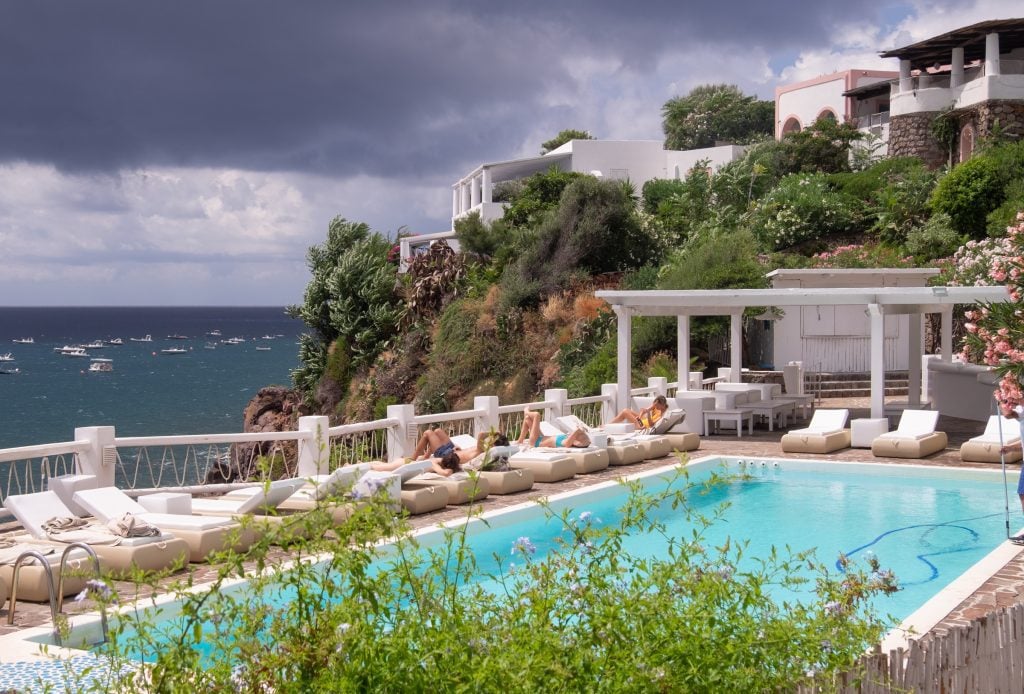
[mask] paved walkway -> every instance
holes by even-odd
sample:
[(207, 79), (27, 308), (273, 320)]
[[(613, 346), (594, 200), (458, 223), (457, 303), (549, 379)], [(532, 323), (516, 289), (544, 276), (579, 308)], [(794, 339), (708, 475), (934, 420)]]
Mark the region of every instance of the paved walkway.
[[(941, 633), (953, 626), (961, 625), (996, 608), (1024, 601), (1024, 556), (1017, 554), (1011, 561), (937, 625), (931, 633)], [(963, 463), (958, 452), (961, 443), (983, 431), (984, 423), (941, 416), (938, 429), (946, 432), (950, 443), (945, 450), (924, 460), (907, 461), (874, 457), (868, 449), (848, 449), (827, 455), (785, 454), (786, 458), (866, 462), (885, 465), (913, 464), (967, 466), (991, 469), (992, 465)], [(624, 467), (616, 467), (553, 484), (537, 484), (531, 491), (505, 496), (491, 496), (480, 505), (481, 509), (489, 511), (610, 480), (626, 475), (663, 466), (672, 460), (666, 458)], [(756, 458), (783, 457), (778, 442), (784, 432), (755, 429), (754, 435), (737, 438), (730, 433), (702, 438), (700, 450), (690, 453), (691, 457), (720, 454)], [(0, 613), (0, 636), (28, 626), (46, 625), (50, 623), (48, 606), (20, 602), (16, 614), (15, 626), (6, 625), (8, 604)], [(450, 507), (442, 511), (413, 518), (413, 527), (425, 527), (442, 522), (467, 517), (467, 507)], [(825, 407), (847, 407), (851, 409), (851, 418), (868, 417), (869, 405), (867, 398), (824, 401)], [(192, 564), (194, 583), (199, 584), (216, 576), (216, 568)], [(1011, 525), (1015, 529), (1023, 524), (1015, 499), (1011, 497)], [(76, 604), (70, 601), (64, 609), (69, 615), (89, 610), (89, 603)], [(120, 595), (132, 595), (136, 589), (132, 584), (124, 583), (116, 586)], [(1007, 467), (1011, 482), (1016, 482), (1020, 465)], [(139, 597), (147, 596), (149, 591), (141, 591)], [(992, 502), (1002, 506), (1002, 498)]]

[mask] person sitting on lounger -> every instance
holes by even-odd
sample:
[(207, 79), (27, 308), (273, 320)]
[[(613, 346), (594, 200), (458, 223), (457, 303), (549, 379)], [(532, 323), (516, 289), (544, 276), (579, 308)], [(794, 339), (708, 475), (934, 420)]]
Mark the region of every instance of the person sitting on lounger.
[[(459, 472), (462, 468), (460, 459), (456, 451), (451, 450), (442, 456), (425, 458), (431, 462), (432, 472), (444, 476), (449, 476), (455, 472)], [(372, 470), (387, 472), (393, 471), (406, 464), (415, 460), (408, 458), (398, 458), (388, 463), (374, 463), (370, 465)]]
[(517, 443), (521, 444), (526, 442), (535, 447), (560, 448), (576, 447), (585, 448), (590, 445), (590, 440), (585, 431), (578, 429), (569, 434), (561, 434), (553, 436), (545, 436), (541, 433), (540, 426), (541, 417), (539, 412), (534, 412), (526, 409), (524, 415), (524, 422)]
[(630, 422), (639, 429), (650, 429), (659, 421), (668, 409), (667, 400), (665, 396), (660, 395), (655, 398), (650, 407), (642, 409), (638, 412), (628, 409), (622, 410), (610, 423)]

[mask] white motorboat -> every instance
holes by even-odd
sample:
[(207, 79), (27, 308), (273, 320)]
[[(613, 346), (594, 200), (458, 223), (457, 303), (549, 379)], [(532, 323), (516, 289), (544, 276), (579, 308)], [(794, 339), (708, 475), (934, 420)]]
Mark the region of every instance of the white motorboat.
[(113, 346), (121, 346), (125, 344), (122, 338), (115, 338), (107, 341), (106, 340), (106, 344)]
[(204, 345), (204, 349), (216, 349), (217, 345), (215, 342), (208, 342)]
[(88, 369), (89, 372), (113, 372), (112, 359), (93, 358)]
[(16, 360), (10, 352), (5, 354), (0, 354), (0, 362), (12, 362)]
[(271, 351), (271, 347), (267, 346), (258, 346), (254, 349), (257, 351)]
[(214, 330), (206, 333), (208, 336), (215, 337), (219, 337), (223, 334), (222, 333), (218, 328)]
[(13, 339), (12, 342), (18, 344), (34, 344), (34, 337), (26, 337), (28, 338)]
[(161, 354), (172, 355), (187, 354), (188, 350), (181, 348), (168, 348), (162, 349), (160, 351)]
[(177, 334), (166, 335), (166, 339), (179, 340), (185, 340), (189, 339), (188, 337), (183, 335)]
[(242, 344), (246, 342), (245, 338), (238, 337), (234, 337), (226, 340), (221, 340), (221, 344), (231, 344), (233, 345)]
[(79, 346), (77, 347), (66, 347), (61, 349), (59, 353), (63, 356), (72, 357), (89, 357), (88, 353), (84, 347)]
[(95, 341), (82, 345), (83, 348), (88, 349), (100, 349), (105, 347), (104, 343), (100, 340), (95, 340)]
[(276, 338), (276, 336), (267, 334), (266, 334), (259, 339), (268, 340), (272, 340)]
[(133, 342), (152, 342), (152, 337), (149, 333), (142, 338), (128, 338)]

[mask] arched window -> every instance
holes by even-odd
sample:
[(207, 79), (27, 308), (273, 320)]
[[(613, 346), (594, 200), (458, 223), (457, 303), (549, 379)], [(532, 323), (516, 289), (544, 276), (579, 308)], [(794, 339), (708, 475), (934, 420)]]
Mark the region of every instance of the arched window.
[(795, 117), (791, 117), (786, 120), (781, 131), (783, 135), (794, 132), (799, 132), (802, 128), (799, 120)]
[(828, 120), (834, 123), (839, 121), (834, 111), (829, 108), (824, 108), (818, 115), (816, 120)]
[(973, 123), (966, 123), (960, 131), (959, 142), (959, 161), (964, 162), (971, 158), (973, 153), (975, 138), (975, 132)]

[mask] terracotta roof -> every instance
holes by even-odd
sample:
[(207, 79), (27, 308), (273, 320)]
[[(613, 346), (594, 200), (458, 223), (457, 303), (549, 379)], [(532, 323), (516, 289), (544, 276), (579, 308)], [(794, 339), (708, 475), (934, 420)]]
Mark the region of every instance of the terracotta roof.
[(1024, 46), (1024, 17), (1014, 19), (992, 20), (957, 29), (908, 46), (880, 52), (882, 58), (895, 58), (910, 60), (912, 69), (924, 69), (937, 63), (948, 64), (952, 48), (964, 47), (964, 63), (985, 59), (985, 36), (997, 32), (1000, 36), (1000, 53), (1005, 53), (1015, 48)]

